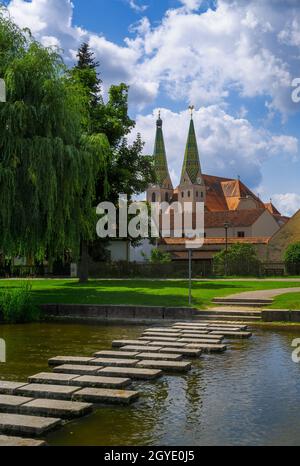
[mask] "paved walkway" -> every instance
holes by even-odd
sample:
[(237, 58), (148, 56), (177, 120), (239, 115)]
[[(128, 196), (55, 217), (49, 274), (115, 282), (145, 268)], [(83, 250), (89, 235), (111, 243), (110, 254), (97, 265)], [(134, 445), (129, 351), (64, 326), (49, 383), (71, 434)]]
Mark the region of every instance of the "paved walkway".
[(248, 292), (245, 292), (228, 296), (226, 296), (226, 299), (253, 299), (254, 301), (257, 299), (271, 299), (275, 297), (283, 294), (292, 293), (300, 293), (300, 287), (296, 287), (292, 288), (284, 288), (265, 290), (260, 290)]

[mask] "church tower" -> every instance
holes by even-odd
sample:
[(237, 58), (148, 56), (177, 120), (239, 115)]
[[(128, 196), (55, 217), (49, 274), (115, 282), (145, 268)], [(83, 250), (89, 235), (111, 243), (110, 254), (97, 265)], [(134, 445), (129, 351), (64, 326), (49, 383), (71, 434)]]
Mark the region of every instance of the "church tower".
[(180, 203), (189, 202), (193, 202), (193, 210), (195, 210), (195, 204), (198, 202), (205, 202), (206, 196), (206, 189), (202, 174), (197, 142), (193, 118), (193, 113), (194, 107), (190, 107), (191, 113), (191, 119), (190, 124), (183, 165), (180, 184), (178, 188), (178, 199)]
[(163, 122), (161, 118), (159, 112), (159, 117), (157, 121), (156, 137), (155, 141), (154, 154), (155, 171), (157, 179), (156, 184), (148, 187), (147, 194), (147, 203), (156, 202), (170, 202), (173, 196), (173, 187), (169, 172), (165, 148), (163, 132), (162, 125), (163, 127)]

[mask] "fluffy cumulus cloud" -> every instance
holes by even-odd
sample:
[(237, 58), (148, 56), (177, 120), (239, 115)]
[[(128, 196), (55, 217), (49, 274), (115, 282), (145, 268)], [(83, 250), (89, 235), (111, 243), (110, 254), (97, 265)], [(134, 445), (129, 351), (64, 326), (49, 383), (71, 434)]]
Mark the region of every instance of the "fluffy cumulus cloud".
[(273, 197), (274, 202), (278, 207), (282, 214), (287, 216), (291, 216), (300, 209), (300, 195), (296, 193), (285, 193), (283, 194), (275, 194)]
[[(12, 15), (21, 26), (29, 26), (37, 37), (46, 45), (55, 45), (63, 48), (66, 58), (70, 61), (74, 59), (74, 52), (82, 40), (90, 40), (102, 65), (104, 81), (116, 81), (124, 79), (132, 86), (132, 102), (141, 107), (150, 103), (158, 96), (159, 91), (163, 91), (171, 98), (177, 101), (211, 104), (225, 101), (233, 90), (243, 97), (250, 97), (262, 96), (266, 101), (266, 107), (272, 112), (280, 111), (285, 114), (295, 107), (291, 99), (290, 81), (297, 75), (299, 62), (300, 26), (300, 3), (293, 0), (254, 0), (250, 1), (236, 0), (218, 0), (214, 9), (209, 8), (201, 15), (197, 10), (201, 4), (207, 5), (211, 2), (199, 0), (181, 0), (181, 7), (171, 9), (167, 11), (159, 24), (151, 25), (147, 18), (143, 18), (137, 26), (131, 29), (132, 38), (125, 38), (123, 45), (114, 44), (102, 36), (83, 30), (72, 23), (73, 7), (70, 0), (10, 0), (9, 9)], [(131, 7), (141, 10), (146, 5), (136, 0), (127, 0)]]
[[(233, 117), (217, 105), (212, 105), (194, 112), (194, 119), (203, 171), (210, 174), (234, 178), (238, 176), (253, 188), (257, 188), (262, 180), (261, 169), (264, 162), (268, 157), (278, 157), (284, 154), (291, 159), (297, 158), (298, 150), (298, 140), (294, 137), (282, 135), (275, 135), (264, 129), (256, 130), (247, 119)], [(170, 170), (173, 176), (175, 186), (179, 181), (188, 131), (190, 117), (187, 111), (176, 113), (166, 109), (161, 109), (165, 141)], [(137, 116), (137, 122), (136, 131), (141, 133), (143, 138), (146, 142), (145, 153), (152, 154), (153, 150), (155, 133), (155, 121), (159, 110), (155, 110), (153, 114)]]

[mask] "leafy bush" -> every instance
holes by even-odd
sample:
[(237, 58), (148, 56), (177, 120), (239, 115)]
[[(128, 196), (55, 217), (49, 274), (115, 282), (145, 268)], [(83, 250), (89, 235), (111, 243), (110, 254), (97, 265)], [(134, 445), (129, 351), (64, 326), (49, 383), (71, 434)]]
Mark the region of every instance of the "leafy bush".
[(260, 271), (260, 261), (258, 258), (256, 250), (253, 245), (249, 244), (241, 244), (237, 243), (229, 247), (227, 252), (224, 250), (214, 256), (214, 270), (217, 275), (235, 275), (240, 276), (255, 275), (259, 275)]
[(296, 242), (294, 243), (289, 245), (285, 252), (284, 258), (287, 268), (288, 273), (293, 274), (300, 274), (300, 242)]
[(5, 322), (12, 323), (24, 323), (36, 321), (40, 319), (40, 312), (38, 308), (33, 304), (32, 299), (31, 290), (32, 292), (32, 285), (28, 282), (23, 282), (20, 287), (16, 288), (6, 288), (0, 297), (0, 305)]
[(171, 256), (169, 253), (161, 251), (160, 249), (156, 248), (151, 251), (150, 263), (155, 264), (163, 264), (170, 263), (171, 261)]

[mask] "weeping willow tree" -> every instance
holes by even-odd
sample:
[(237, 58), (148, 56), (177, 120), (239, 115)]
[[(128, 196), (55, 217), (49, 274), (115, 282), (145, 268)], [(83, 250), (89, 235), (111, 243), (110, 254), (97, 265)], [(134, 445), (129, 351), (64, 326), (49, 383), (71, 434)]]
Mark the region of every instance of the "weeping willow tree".
[(86, 111), (86, 93), (82, 91), (81, 85), (70, 78), (58, 53), (52, 49), (44, 47), (33, 39), (28, 31), (20, 30), (9, 18), (6, 11), (0, 7), (0, 77), (5, 79), (7, 91), (7, 102), (0, 105), (0, 249), (7, 255), (23, 255), (42, 258), (46, 256), (53, 259), (62, 256), (67, 247), (75, 254), (79, 252), (80, 239), (84, 238), (88, 240), (93, 237), (96, 222), (94, 216), (95, 185), (100, 172), (103, 179), (109, 143), (104, 135), (90, 136), (84, 134), (84, 122), (87, 118)]

